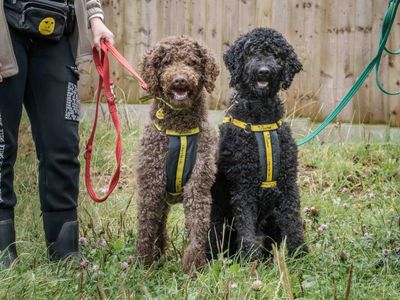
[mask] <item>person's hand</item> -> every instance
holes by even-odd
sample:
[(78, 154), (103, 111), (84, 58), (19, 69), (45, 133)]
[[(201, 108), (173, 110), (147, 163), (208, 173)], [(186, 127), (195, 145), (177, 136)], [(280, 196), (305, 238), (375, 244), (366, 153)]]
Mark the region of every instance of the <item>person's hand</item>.
[[(3, 81), (3, 78), (0, 72), (0, 83), (4, 82)], [(1, 61), (0, 63), (0, 69), (2, 66)]]
[(101, 45), (101, 41), (102, 39), (106, 39), (110, 44), (114, 45), (114, 34), (107, 28), (99, 16), (94, 18), (90, 19), (90, 23), (93, 36), (93, 40), (94, 46), (98, 49), (96, 50), (100, 50)]

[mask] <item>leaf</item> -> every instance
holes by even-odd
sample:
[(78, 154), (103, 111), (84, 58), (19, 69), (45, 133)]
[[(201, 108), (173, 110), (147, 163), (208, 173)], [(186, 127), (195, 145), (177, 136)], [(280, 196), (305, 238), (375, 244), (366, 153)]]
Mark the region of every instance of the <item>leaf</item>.
[(113, 248), (116, 250), (122, 250), (124, 247), (124, 243), (121, 241), (117, 241), (113, 243)]
[(223, 261), (219, 260), (215, 262), (212, 268), (212, 272), (215, 277), (219, 277), (222, 267), (222, 262)]
[(230, 271), (233, 273), (238, 273), (240, 269), (240, 265), (238, 264), (232, 264), (230, 267)]

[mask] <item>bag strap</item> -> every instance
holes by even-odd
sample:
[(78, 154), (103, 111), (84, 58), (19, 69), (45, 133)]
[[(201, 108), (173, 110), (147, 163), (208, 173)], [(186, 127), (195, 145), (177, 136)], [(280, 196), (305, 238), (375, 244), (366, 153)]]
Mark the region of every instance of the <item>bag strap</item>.
[[(118, 184), (120, 176), (122, 153), (121, 127), (117, 107), (115, 101), (115, 96), (112, 89), (113, 84), (110, 78), (110, 71), (108, 53), (110, 53), (136, 78), (143, 89), (147, 91), (147, 85), (144, 81), (133, 69), (129, 64), (122, 56), (108, 41), (104, 40), (101, 44), (101, 49), (100, 53), (96, 48), (93, 48), (93, 58), (99, 77), (98, 87), (96, 97), (96, 106), (94, 122), (92, 130), (86, 146), (85, 161), (86, 161), (85, 176), (85, 181), (87, 190), (91, 198), (96, 202), (104, 202), (112, 193)], [(103, 197), (99, 197), (94, 190), (91, 179), (91, 157), (93, 150), (93, 144), (97, 126), (101, 96), (101, 91), (104, 90), (104, 94), (108, 107), (116, 132), (116, 143), (115, 154), (117, 166), (106, 193)]]

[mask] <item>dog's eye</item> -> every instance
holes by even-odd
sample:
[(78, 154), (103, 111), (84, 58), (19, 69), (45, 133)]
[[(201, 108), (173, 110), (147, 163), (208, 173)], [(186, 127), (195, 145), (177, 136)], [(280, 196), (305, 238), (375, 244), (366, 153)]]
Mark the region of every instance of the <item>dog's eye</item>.
[(188, 65), (193, 66), (197, 65), (199, 64), (199, 60), (194, 58), (188, 58), (186, 62)]

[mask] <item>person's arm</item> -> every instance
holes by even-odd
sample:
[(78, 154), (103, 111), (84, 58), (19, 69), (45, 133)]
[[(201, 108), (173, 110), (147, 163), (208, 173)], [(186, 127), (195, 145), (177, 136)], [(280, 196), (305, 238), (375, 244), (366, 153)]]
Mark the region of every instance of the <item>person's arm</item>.
[[(3, 78), (0, 72), (0, 83), (4, 82), (3, 81)], [(1, 61), (0, 63), (0, 69), (2, 66)]]
[(106, 39), (112, 44), (114, 44), (114, 36), (112, 32), (107, 28), (103, 22), (104, 18), (104, 14), (101, 5), (100, 0), (86, 0), (86, 4), (88, 13), (88, 17), (93, 36), (93, 40), (94, 46), (98, 49), (100, 49), (100, 43), (102, 39)]

